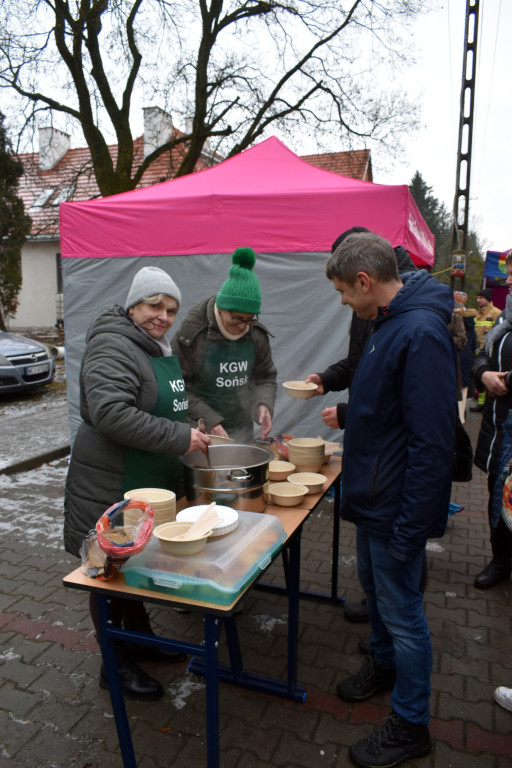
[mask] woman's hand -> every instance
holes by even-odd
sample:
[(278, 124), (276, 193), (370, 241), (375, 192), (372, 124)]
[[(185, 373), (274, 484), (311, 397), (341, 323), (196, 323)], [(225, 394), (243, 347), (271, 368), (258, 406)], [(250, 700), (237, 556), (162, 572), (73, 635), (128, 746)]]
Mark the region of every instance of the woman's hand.
[(216, 435), (222, 437), (229, 437), (228, 433), (225, 430), (222, 425), (223, 424), (218, 424), (212, 428), (210, 432), (212, 435)]
[(258, 422), (261, 427), (261, 439), (265, 440), (272, 427), (272, 422), (269, 410), (266, 405), (260, 405), (258, 413)]
[(320, 395), (324, 395), (324, 390), (323, 386), (322, 381), (319, 375), (315, 373), (310, 375), (305, 379), (306, 383), (312, 383), (317, 384), (318, 388), (314, 393), (314, 396)]
[(481, 380), (484, 385), (486, 390), (491, 396), (496, 397), (507, 395), (509, 391), (504, 381), (508, 372), (485, 371), (481, 376)]
[(190, 441), (188, 449), (186, 453), (193, 452), (191, 451), (199, 450), (206, 454), (207, 448), (211, 441), (208, 435), (195, 428), (191, 428), (191, 434)]
[(322, 419), (325, 424), (332, 429), (338, 429), (339, 427), (337, 415), (337, 410), (336, 406), (324, 409), (321, 414)]

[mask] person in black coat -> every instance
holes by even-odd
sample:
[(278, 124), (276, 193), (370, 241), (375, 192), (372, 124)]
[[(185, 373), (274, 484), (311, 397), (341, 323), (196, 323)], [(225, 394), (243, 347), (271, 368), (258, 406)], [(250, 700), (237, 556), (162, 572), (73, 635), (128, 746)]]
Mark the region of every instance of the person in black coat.
[(454, 291), (455, 308), (454, 312), (462, 317), (464, 324), (467, 340), (467, 344), (464, 349), (459, 351), (460, 376), (461, 378), (462, 398), (459, 402), (459, 416), (462, 423), (465, 423), (465, 414), (468, 391), (472, 381), (472, 372), (475, 353), (477, 346), (477, 342), (473, 312), (472, 310), (466, 310), (465, 306), (468, 298), (466, 293), (461, 291)]
[(475, 454), (474, 464), (487, 473), (489, 496), (488, 512), (492, 558), (486, 567), (475, 577), (474, 586), (480, 589), (492, 588), (501, 581), (510, 579), (512, 568), (512, 534), (500, 516), (495, 526), (491, 525), (493, 496), (499, 471), (499, 466), (502, 443), (502, 427), (512, 406), (512, 249), (506, 257), (508, 295), (505, 309), (487, 335), (484, 347), (475, 360), (474, 369), (475, 382), (479, 391), (485, 390), (486, 394)]

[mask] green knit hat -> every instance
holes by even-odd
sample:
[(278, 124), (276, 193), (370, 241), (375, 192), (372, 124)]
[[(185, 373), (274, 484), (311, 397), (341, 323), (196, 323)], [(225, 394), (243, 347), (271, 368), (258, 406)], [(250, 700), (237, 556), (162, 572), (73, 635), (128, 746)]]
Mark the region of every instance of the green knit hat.
[(233, 263), (228, 272), (228, 278), (224, 283), (217, 295), (216, 302), (218, 309), (254, 314), (259, 314), (261, 307), (261, 292), (258, 279), (253, 271), (256, 260), (256, 255), (250, 247), (242, 247), (236, 249), (232, 257)]

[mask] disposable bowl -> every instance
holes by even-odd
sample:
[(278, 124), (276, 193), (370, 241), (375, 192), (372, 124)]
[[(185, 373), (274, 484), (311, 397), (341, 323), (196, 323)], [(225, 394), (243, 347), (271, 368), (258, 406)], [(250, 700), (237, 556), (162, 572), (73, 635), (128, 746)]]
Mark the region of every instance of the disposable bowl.
[(299, 472), (290, 474), (287, 479), (288, 482), (299, 484), (306, 486), (309, 494), (313, 494), (318, 493), (322, 490), (323, 486), (327, 479), (323, 474), (307, 472)]
[(191, 540), (180, 540), (173, 538), (188, 531), (193, 523), (187, 522), (178, 522), (174, 521), (157, 526), (153, 531), (153, 535), (158, 539), (163, 550), (169, 554), (177, 556), (192, 555), (201, 552), (204, 548), (211, 532), (208, 532), (199, 538)]
[(313, 454), (318, 455), (323, 457), (325, 453), (325, 441), (320, 438), (301, 437), (297, 438), (293, 438), (288, 441), (288, 448)]
[(269, 477), (271, 481), (283, 481), (287, 479), (290, 474), (294, 472), (296, 468), (293, 463), (279, 460), (274, 460), (269, 462)]
[(299, 381), (288, 381), (283, 383), (283, 385), (288, 395), (294, 398), (305, 399), (311, 398), (315, 393), (318, 388), (318, 385), (311, 382)]
[[(148, 503), (154, 510), (154, 523), (155, 527), (164, 523), (174, 521), (176, 516), (176, 497), (175, 493), (166, 489), (149, 487), (130, 490), (124, 493), (124, 499), (143, 501)], [(136, 509), (130, 509), (125, 512), (125, 524), (129, 524), (134, 525), (138, 521), (139, 515)]]
[(270, 485), (269, 492), (274, 503), (280, 506), (297, 506), (303, 501), (308, 492), (307, 486), (296, 484), (286, 481), (286, 482)]

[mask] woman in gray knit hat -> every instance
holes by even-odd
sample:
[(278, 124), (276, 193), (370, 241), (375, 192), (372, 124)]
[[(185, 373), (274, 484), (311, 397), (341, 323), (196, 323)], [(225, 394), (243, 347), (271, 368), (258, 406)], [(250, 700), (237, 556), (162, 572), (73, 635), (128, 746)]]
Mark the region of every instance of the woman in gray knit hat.
[[(205, 450), (210, 438), (187, 423), (188, 401), (179, 361), (174, 357), (166, 334), (172, 326), (181, 301), (181, 293), (171, 277), (160, 268), (149, 266), (138, 271), (133, 279), (124, 307), (117, 305), (102, 312), (88, 330), (80, 375), (80, 412), (83, 420), (76, 434), (66, 484), (64, 516), (64, 538), (66, 550), (78, 557), (82, 542), (104, 512), (130, 489), (144, 487), (167, 488), (180, 496), (182, 465), (178, 456), (196, 450)], [(158, 699), (163, 693), (162, 686), (135, 663), (135, 659), (174, 661), (183, 656), (166, 654), (151, 646), (117, 644), (115, 648), (123, 690), (126, 697), (141, 700)], [(136, 631), (151, 632), (148, 616), (142, 602), (117, 599), (111, 601), (113, 623)], [(97, 630), (96, 596), (91, 595), (91, 614)], [(108, 687), (103, 666), (100, 675), (100, 686)]]

